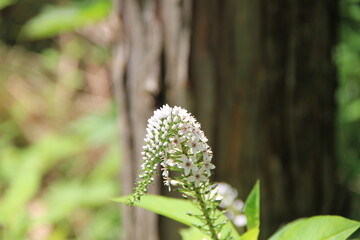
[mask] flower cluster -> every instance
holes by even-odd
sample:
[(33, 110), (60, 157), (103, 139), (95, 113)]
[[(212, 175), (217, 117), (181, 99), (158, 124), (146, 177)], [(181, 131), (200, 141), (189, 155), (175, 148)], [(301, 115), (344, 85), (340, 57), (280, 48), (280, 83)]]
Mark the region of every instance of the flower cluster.
[(245, 204), (242, 200), (237, 198), (238, 194), (237, 190), (233, 188), (228, 184), (224, 182), (220, 182), (222, 183), (218, 183), (216, 188), (214, 189), (221, 198), (221, 201), (219, 207), (227, 210), (226, 214), (229, 219), (233, 222), (236, 227), (242, 227), (246, 226), (247, 220), (244, 211)]
[[(137, 186), (133, 198), (130, 203), (140, 199), (141, 195), (146, 193), (147, 186), (153, 182), (157, 167), (161, 165), (162, 174), (165, 185), (171, 189), (171, 185), (175, 185), (183, 182), (193, 184), (196, 188), (208, 180), (211, 174), (211, 170), (215, 168), (211, 161), (213, 153), (207, 143), (207, 139), (200, 127), (200, 125), (193, 116), (184, 109), (176, 106), (172, 108), (165, 104), (163, 107), (155, 111), (153, 116), (148, 120), (147, 133), (145, 139), (146, 144), (144, 145), (142, 154), (143, 160), (140, 173), (137, 180)], [(169, 173), (173, 171), (180, 173), (180, 177), (171, 177)]]
[(202, 214), (197, 214), (187, 213), (199, 220), (202, 224), (195, 226), (214, 240), (225, 239), (231, 239), (230, 232), (221, 237), (221, 230), (227, 221), (222, 212), (217, 210), (220, 203), (217, 192), (213, 192), (216, 185), (211, 184), (209, 179), (215, 166), (211, 162), (213, 154), (207, 143), (207, 139), (195, 118), (186, 110), (176, 106), (172, 108), (165, 104), (163, 107), (155, 111), (153, 116), (148, 120), (147, 131), (142, 153), (143, 159), (134, 194), (129, 200), (130, 205), (139, 200), (143, 194), (147, 193), (147, 186), (153, 182), (158, 167), (161, 166), (163, 180), (165, 185), (171, 190), (171, 186), (178, 186), (177, 189), (182, 194), (184, 198), (191, 200)]

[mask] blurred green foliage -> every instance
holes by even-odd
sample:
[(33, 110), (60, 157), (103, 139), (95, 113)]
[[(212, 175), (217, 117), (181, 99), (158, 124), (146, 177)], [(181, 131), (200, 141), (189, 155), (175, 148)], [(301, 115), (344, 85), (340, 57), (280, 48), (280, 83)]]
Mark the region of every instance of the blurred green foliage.
[(14, 1), (16, 0), (0, 0), (0, 11), (3, 7), (4, 8), (16, 2)]
[[(46, 239), (68, 239), (73, 235), (78, 239), (114, 239), (119, 233), (119, 219), (116, 206), (109, 204), (109, 199), (118, 194), (118, 185), (116, 179), (119, 168), (119, 156), (115, 139), (115, 127), (114, 114), (110, 111), (98, 116), (86, 116), (72, 124), (62, 133), (47, 134), (37, 141), (26, 147), (17, 147), (10, 141), (1, 141), (0, 164), (0, 172), (2, 195), (0, 199), (0, 223), (3, 227), (2, 239), (25, 239), (38, 231), (51, 231)], [(96, 154), (96, 150), (101, 152), (98, 159), (94, 159), (90, 154)], [(73, 232), (76, 228), (77, 232)]]
[[(36, 1), (41, 7), (36, 11), (25, 7), (33, 1), (18, 1), (0, 0), (0, 7), (0, 110), (0, 239), (50, 239), (118, 239), (121, 232), (121, 221), (118, 206), (109, 200), (120, 193), (118, 175), (120, 169), (120, 160), (116, 114), (116, 108), (111, 97), (108, 67), (110, 56), (110, 47), (106, 45), (98, 45), (88, 36), (73, 32), (92, 23), (105, 19), (110, 9), (110, 1), (64, 1), (60, 4), (51, 6), (45, 1)], [(20, 42), (22, 33), (28, 39), (46, 38), (46, 44), (38, 44), (39, 40), (24, 42)], [(12, 13), (28, 12), (27, 18)], [(19, 30), (13, 31), (19, 26)]]
[(351, 217), (355, 219), (360, 219), (360, 1), (348, 0), (342, 0), (340, 3), (340, 40), (336, 54), (337, 63), (339, 75), (339, 86), (337, 96), (339, 109), (338, 114), (338, 150), (340, 165), (340, 175), (342, 181), (350, 191), (352, 195)]
[(39, 38), (50, 37), (54, 36), (60, 33), (67, 32), (79, 28), (103, 18), (108, 15), (110, 11), (111, 5), (109, 0), (98, 0), (94, 1), (89, 1), (75, 2), (69, 5), (63, 6), (47, 6), (43, 9), (39, 15), (33, 18), (24, 26), (23, 33), (26, 37), (33, 39)]

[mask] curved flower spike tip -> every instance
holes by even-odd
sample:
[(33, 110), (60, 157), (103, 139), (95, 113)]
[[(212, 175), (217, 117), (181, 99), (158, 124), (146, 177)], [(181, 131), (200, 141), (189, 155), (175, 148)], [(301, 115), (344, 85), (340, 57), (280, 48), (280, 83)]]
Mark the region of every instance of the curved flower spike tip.
[[(154, 115), (148, 120), (147, 131), (143, 148), (141, 169), (136, 182), (137, 186), (134, 193), (128, 203), (131, 204), (139, 200), (142, 195), (146, 193), (148, 184), (153, 183), (156, 170), (159, 164), (161, 165), (162, 175), (165, 185), (171, 189), (172, 182), (176, 182), (180, 186), (186, 185), (196, 188), (207, 182), (211, 174), (211, 170), (215, 168), (211, 161), (213, 155), (211, 150), (207, 143), (207, 139), (200, 127), (200, 125), (193, 116), (181, 107), (164, 105), (164, 106), (154, 112)], [(170, 171), (175, 171), (180, 173), (180, 177), (170, 178)]]

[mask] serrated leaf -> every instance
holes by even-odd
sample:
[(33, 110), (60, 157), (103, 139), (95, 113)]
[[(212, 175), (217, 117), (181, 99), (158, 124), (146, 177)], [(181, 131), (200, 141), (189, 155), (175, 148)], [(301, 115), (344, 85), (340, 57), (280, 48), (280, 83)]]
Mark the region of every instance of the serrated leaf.
[(343, 217), (337, 216), (316, 216), (304, 219), (300, 219), (286, 225), (273, 235), (269, 240), (309, 240), (307, 239), (316, 240), (345, 240), (354, 232), (360, 227), (360, 222), (347, 219)]

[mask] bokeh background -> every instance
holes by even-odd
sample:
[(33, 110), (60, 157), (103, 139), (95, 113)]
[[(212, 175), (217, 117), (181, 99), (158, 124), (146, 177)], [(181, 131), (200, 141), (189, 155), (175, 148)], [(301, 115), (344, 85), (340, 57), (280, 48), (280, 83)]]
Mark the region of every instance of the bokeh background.
[(109, 1), (0, 1), (0, 239), (9, 240), (34, 239), (119, 239), (121, 232), (120, 208), (110, 200), (119, 194), (121, 185), (118, 179), (121, 163), (119, 151), (119, 140), (115, 105), (112, 97), (109, 67), (111, 51), (109, 27), (107, 21), (111, 6)]
[[(44, 0), (0, 0), (0, 239), (27, 239), (34, 240), (79, 239), (83, 240), (98, 239), (122, 239), (122, 219), (119, 206), (110, 200), (119, 195), (123, 184), (118, 176), (122, 168), (118, 126), (119, 106), (115, 100), (112, 79), (112, 52), (119, 32), (117, 20), (113, 13), (114, 5), (108, 0), (60, 0), (56, 1)], [(338, 40), (333, 55), (338, 74), (336, 125), (337, 173), (339, 184), (349, 193), (347, 217), (359, 220), (360, 216), (360, 2), (352, 0), (340, 0), (338, 4), (339, 20)]]

